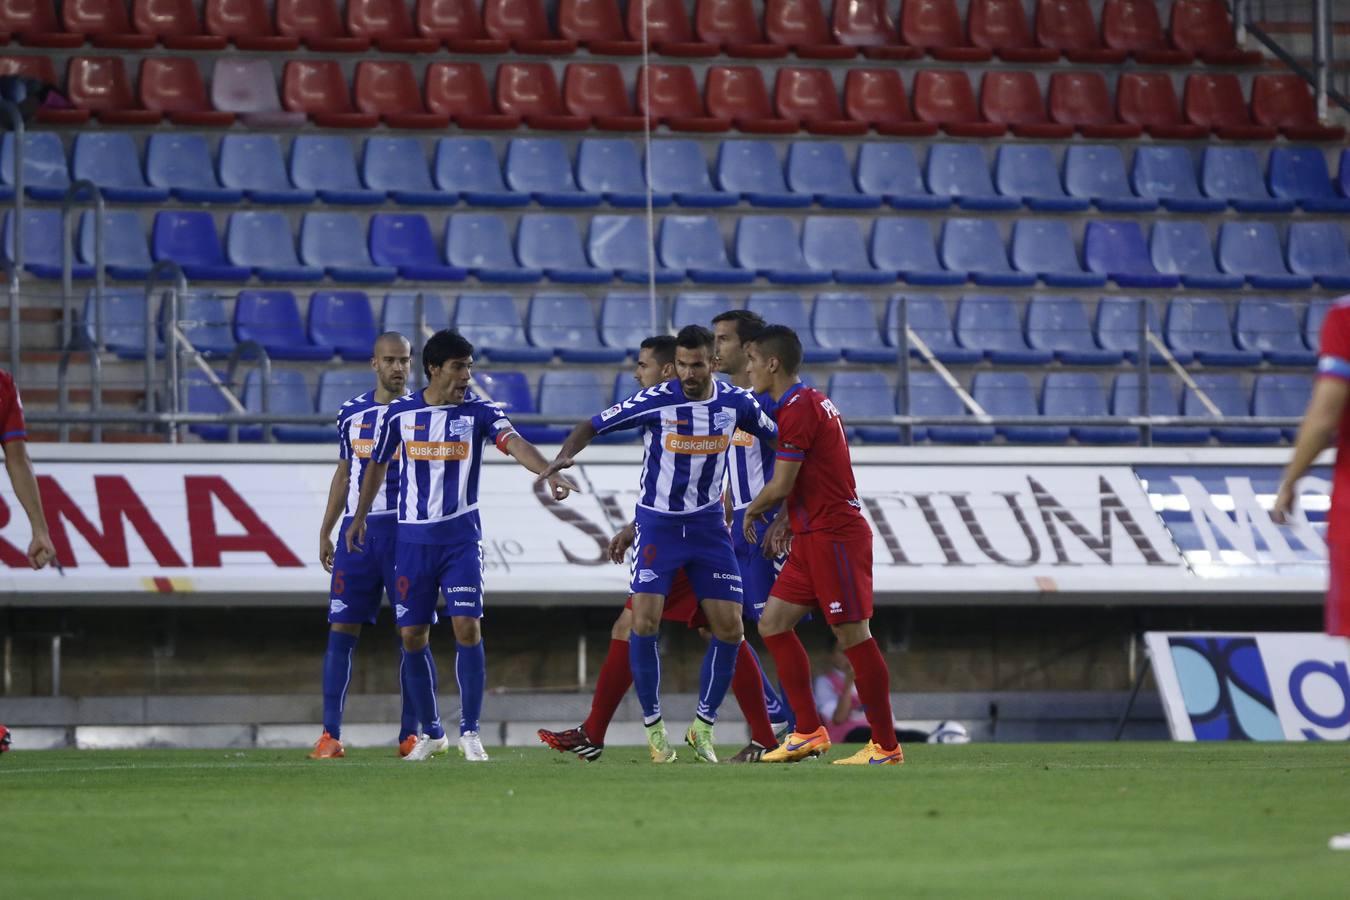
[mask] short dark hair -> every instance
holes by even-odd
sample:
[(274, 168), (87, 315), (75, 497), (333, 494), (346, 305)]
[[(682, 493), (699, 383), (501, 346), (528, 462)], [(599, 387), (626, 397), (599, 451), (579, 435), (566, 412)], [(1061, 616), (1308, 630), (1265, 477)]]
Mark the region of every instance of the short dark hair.
[(749, 342), (766, 324), (765, 320), (756, 312), (746, 309), (731, 309), (718, 314), (712, 320), (713, 324), (728, 321), (735, 322), (738, 338), (742, 344)]
[(676, 338), (669, 335), (653, 335), (643, 340), (638, 348), (650, 350), (653, 358), (659, 365), (664, 366), (674, 363), (676, 347)]
[(751, 341), (758, 346), (764, 356), (778, 358), (786, 374), (795, 374), (799, 371), (802, 361), (803, 353), (801, 341), (794, 330), (784, 325), (771, 324), (762, 329)]
[(411, 347), (411, 343), (408, 338), (396, 331), (386, 331), (378, 336), (375, 341), (372, 348), (372, 355), (376, 355), (375, 350), (382, 342), (391, 341), (398, 341), (407, 344)]
[(474, 354), (474, 348), (471, 342), (454, 329), (444, 329), (435, 333), (427, 340), (422, 352), (422, 360), (424, 372), (429, 379), (432, 369), (444, 365), (448, 360), (467, 358)]
[(680, 329), (676, 337), (676, 346), (685, 349), (703, 349), (711, 353), (714, 345), (714, 336), (710, 330), (700, 325), (694, 324), (689, 324)]

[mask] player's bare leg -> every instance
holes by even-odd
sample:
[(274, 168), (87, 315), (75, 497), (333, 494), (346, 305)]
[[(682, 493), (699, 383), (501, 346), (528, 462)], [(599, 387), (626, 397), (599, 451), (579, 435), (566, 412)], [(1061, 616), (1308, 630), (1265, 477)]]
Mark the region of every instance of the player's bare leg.
[(848, 758), (834, 761), (835, 765), (898, 765), (904, 762), (903, 751), (896, 738), (889, 694), (889, 671), (870, 631), (870, 620), (835, 624), (832, 628), (841, 648), (848, 657), (855, 671), (855, 683), (872, 731), (872, 738), (864, 748)]
[(605, 734), (619, 703), (632, 685), (632, 676), (629, 658), (628, 638), (632, 630), (632, 614), (625, 607), (612, 625), (610, 648), (597, 679), (590, 714), (585, 722), (575, 728), (559, 732), (539, 729), (537, 733), (540, 740), (548, 746), (560, 752), (570, 752), (587, 761), (597, 761), (603, 753)]
[[(700, 694), (697, 714), (686, 735), (686, 742), (694, 749), (697, 760), (714, 763), (718, 762), (714, 747), (713, 724), (719, 707), (734, 673), (737, 658), (744, 635), (742, 616), (743, 608), (739, 602), (719, 599), (702, 600), (701, 607), (708, 621), (712, 635), (700, 676)], [(721, 678), (714, 677), (720, 672)]]
[(632, 598), (632, 628), (629, 645), (630, 651), (630, 664), (639, 700), (642, 706), (650, 756), (655, 763), (673, 762), (676, 758), (675, 750), (671, 747), (665, 724), (662, 718), (659, 698), (660, 669), (657, 643), (665, 600), (664, 594), (635, 593)]
[(433, 737), (426, 732), (431, 729), (441, 730), (439, 712), (430, 669), (425, 660), (429, 646), (430, 624), (405, 626), (400, 629), (404, 650), (412, 658), (408, 660), (413, 669), (410, 674), (414, 706), (423, 730), (412, 750), (403, 760), (410, 762), (422, 762), (449, 750), (449, 741), (443, 730), (439, 737)]
[(479, 729), (479, 721), (484, 693), (486, 671), (482, 640), (480, 619), (470, 616), (451, 616), (451, 622), (456, 642), (456, 677), (461, 699), (460, 734), (458, 740), (458, 749), (461, 756), (472, 762), (485, 762), (490, 760), (482, 744)]
[(325, 720), (334, 715), (338, 725), (331, 726), (326, 722), (321, 736), (316, 742), (308, 758), (315, 759), (341, 758), (345, 756), (345, 750), (339, 738), (329, 732), (336, 731), (341, 719), (342, 710), (345, 705), (346, 689), (350, 679), (351, 653), (361, 632), (361, 625), (357, 623), (332, 622), (329, 631), (351, 639), (346, 654), (340, 658), (332, 650), (333, 642), (330, 638), (330, 650), (324, 656), (324, 681), (326, 686), (330, 683), (341, 683), (341, 692), (336, 696), (329, 696), (326, 689), (324, 698)]
[(770, 595), (759, 623), (760, 634), (774, 660), (782, 687), (797, 722), (796, 730), (789, 734), (778, 747), (761, 758), (762, 762), (793, 762), (827, 752), (831, 745), (827, 733), (817, 714), (812, 690), (809, 658), (794, 629), (809, 611), (809, 607), (791, 603)]

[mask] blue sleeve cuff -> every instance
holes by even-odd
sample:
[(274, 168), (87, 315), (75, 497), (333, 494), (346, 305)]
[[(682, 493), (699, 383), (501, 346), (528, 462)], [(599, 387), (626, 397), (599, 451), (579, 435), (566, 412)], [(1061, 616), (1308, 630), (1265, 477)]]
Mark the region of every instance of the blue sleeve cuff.
[(1341, 380), (1350, 381), (1350, 361), (1336, 356), (1324, 355), (1319, 358), (1317, 370), (1319, 376), (1333, 377)]

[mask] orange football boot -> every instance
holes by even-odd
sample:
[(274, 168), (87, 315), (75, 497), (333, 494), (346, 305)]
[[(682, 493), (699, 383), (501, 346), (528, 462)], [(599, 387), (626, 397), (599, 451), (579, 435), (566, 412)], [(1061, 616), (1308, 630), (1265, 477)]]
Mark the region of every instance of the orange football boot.
[(345, 753), (342, 743), (325, 731), (315, 743), (313, 751), (309, 755), (309, 759), (343, 758)]
[(406, 756), (411, 752), (417, 741), (417, 734), (410, 734), (401, 741), (398, 745), (398, 753), (401, 758)]
[(904, 763), (903, 749), (897, 744), (896, 748), (891, 751), (884, 750), (870, 740), (866, 746), (853, 755), (846, 758), (832, 761), (833, 765), (900, 765)]
[(828, 751), (832, 746), (825, 727), (821, 726), (816, 731), (806, 734), (792, 732), (775, 748), (763, 754), (759, 762), (768, 763), (796, 762), (808, 757), (819, 756)]

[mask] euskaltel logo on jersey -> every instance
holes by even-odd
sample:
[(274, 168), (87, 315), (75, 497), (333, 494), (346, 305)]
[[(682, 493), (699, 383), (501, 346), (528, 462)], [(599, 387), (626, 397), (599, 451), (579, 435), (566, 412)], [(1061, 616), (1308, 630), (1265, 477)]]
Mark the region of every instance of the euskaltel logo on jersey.
[(665, 449), (673, 453), (693, 455), (709, 455), (725, 452), (729, 445), (729, 438), (725, 435), (693, 436), (674, 434), (667, 434), (664, 443)]

